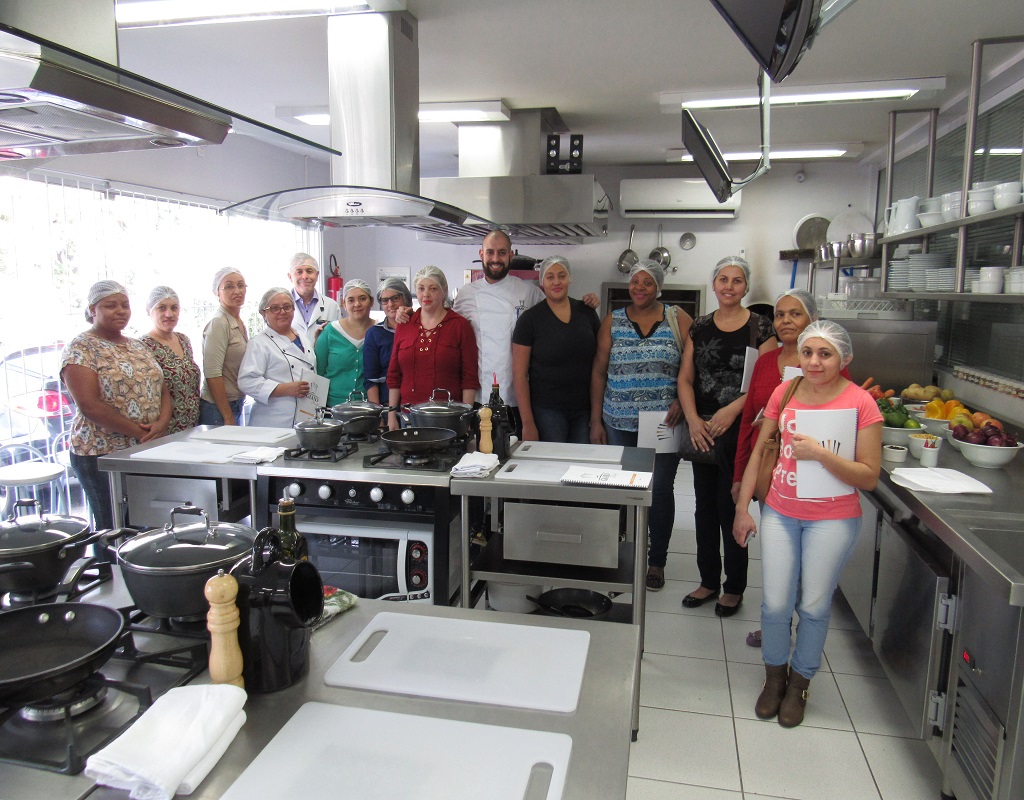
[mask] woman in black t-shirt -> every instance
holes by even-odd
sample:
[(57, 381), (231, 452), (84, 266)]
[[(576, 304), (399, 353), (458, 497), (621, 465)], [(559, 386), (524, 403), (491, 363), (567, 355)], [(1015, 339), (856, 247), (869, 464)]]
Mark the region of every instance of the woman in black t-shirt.
[(523, 313), (516, 324), (512, 339), (514, 389), (522, 419), (523, 439), (589, 444), (590, 401), (589, 386), (599, 321), (594, 310), (567, 295), (572, 276), (568, 262), (563, 256), (551, 256), (543, 261), (540, 268), (540, 285), (546, 299)]
[[(749, 292), (750, 266), (741, 257), (727, 257), (718, 263), (712, 273), (712, 287), (718, 302), (718, 310), (694, 320), (684, 351), (678, 382), (678, 393), (693, 447), (705, 451), (715, 448), (719, 459), (717, 463), (693, 463), (697, 562), (701, 578), (700, 586), (681, 600), (684, 607), (695, 608), (722, 595), (715, 607), (716, 614), (724, 618), (735, 614), (741, 603), (747, 580), (747, 551), (738, 545), (732, 535), (735, 507), (731, 492), (733, 463), (735, 458), (741, 414), (746, 395), (741, 386), (747, 347), (753, 347), (761, 354), (778, 347), (771, 320), (753, 313), (741, 305), (742, 298)], [(723, 553), (725, 579), (722, 583)]]

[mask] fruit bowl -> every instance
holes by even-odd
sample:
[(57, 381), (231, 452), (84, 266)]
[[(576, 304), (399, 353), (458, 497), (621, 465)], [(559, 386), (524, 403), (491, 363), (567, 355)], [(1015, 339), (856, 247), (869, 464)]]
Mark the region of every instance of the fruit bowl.
[(920, 460), (925, 441), (938, 439), (938, 437), (923, 431), (911, 431), (908, 440), (908, 447), (912, 456)]
[(943, 419), (929, 418), (922, 415), (916, 418), (922, 425), (926, 432), (938, 436), (943, 436), (945, 431), (948, 430), (948, 420)]
[(952, 431), (947, 427), (945, 433), (945, 437), (952, 446), (959, 451), (961, 448), (961, 441), (957, 439), (953, 436)]
[(1012, 461), (1024, 444), (1019, 443), (1013, 447), (981, 445), (960, 441), (959, 445), (961, 454), (974, 466), (986, 468), (996, 468), (1004, 466)]
[(900, 445), (906, 447), (908, 444), (910, 434), (916, 432), (920, 432), (920, 429), (894, 428), (883, 425), (882, 432), (882, 445)]

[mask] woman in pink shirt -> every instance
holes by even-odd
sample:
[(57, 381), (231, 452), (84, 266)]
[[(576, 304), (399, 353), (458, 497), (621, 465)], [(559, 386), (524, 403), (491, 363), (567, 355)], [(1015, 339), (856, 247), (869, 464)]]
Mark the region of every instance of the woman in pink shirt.
[[(842, 569), (857, 539), (862, 511), (856, 489), (870, 491), (875, 487), (880, 470), (882, 417), (873, 398), (841, 374), (853, 356), (849, 334), (835, 322), (821, 319), (808, 325), (797, 340), (803, 377), (785, 408), (779, 408), (789, 382), (782, 383), (773, 393), (765, 409), (765, 419), (741, 482), (733, 531), (734, 538), (743, 547), (758, 530), (749, 510), (766, 439), (778, 428), (782, 433), (778, 460), (761, 518), (763, 587), (762, 618), (762, 657), (766, 670), (766, 683), (755, 705), (755, 714), (764, 720), (777, 716), (781, 726), (792, 727), (802, 723), (809, 683), (819, 668), (830, 617), (831, 601)], [(855, 409), (857, 413), (855, 455), (853, 461), (840, 456), (813, 437), (796, 431), (796, 411), (802, 409), (824, 410)], [(833, 477), (847, 486), (849, 491), (833, 497), (798, 497), (797, 464), (801, 461), (816, 461)], [(794, 609), (799, 616), (796, 643), (791, 652), (791, 625)]]

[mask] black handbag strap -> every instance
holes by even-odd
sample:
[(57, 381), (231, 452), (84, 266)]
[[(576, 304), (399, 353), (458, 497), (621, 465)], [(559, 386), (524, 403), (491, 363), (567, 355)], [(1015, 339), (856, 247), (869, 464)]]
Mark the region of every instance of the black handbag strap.
[(758, 330), (757, 319), (758, 315), (751, 311), (748, 320), (748, 326), (750, 330), (750, 348), (756, 350), (758, 349), (757, 338)]

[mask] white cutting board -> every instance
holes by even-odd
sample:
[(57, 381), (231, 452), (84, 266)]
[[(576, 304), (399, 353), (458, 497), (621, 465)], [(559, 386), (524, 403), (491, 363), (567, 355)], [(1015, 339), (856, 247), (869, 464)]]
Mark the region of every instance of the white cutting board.
[(514, 459), (536, 459), (584, 462), (614, 463), (618, 466), (621, 462), (624, 448), (620, 446), (602, 445), (590, 445), (571, 443), (537, 442), (524, 442), (514, 451)]
[[(303, 705), (222, 796), (222, 800), (390, 800), (440, 798), (450, 800), (557, 800), (562, 797), (573, 742), (569, 735), (332, 705), (312, 702)], [(527, 794), (533, 767), (549, 776)]]
[(325, 674), (326, 685), (557, 712), (571, 712), (576, 709), (591, 636), (585, 631), (472, 620), (428, 617), (382, 612), (377, 614)]
[(244, 444), (227, 445), (204, 442), (178, 441), (156, 446), (147, 450), (130, 454), (131, 458), (146, 460), (154, 460), (189, 463), (229, 463), (232, 457), (237, 454), (252, 449), (252, 445)]
[(496, 480), (518, 481), (552, 483), (559, 483), (562, 477), (570, 466), (576, 466), (601, 469), (614, 470), (620, 469), (619, 463), (596, 464), (592, 462), (578, 463), (567, 461), (546, 461), (527, 459), (520, 461), (515, 459), (511, 459), (503, 465), (495, 476)]
[(285, 441), (292, 438), (297, 444), (297, 438), (292, 428), (236, 426), (219, 426), (208, 430), (193, 432), (188, 439), (193, 440), (239, 444), (271, 446), (283, 446), (290, 444)]

